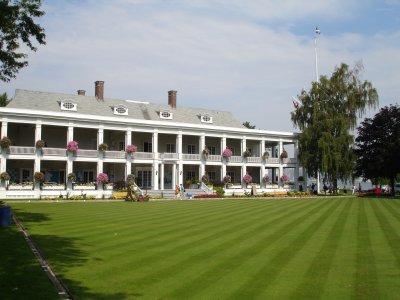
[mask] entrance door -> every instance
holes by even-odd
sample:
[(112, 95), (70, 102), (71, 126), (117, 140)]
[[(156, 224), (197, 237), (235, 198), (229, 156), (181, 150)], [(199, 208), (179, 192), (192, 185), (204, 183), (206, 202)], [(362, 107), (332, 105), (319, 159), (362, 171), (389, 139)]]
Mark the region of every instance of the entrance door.
[(32, 169), (22, 169), (21, 172), (21, 182), (30, 182), (34, 181), (32, 179)]

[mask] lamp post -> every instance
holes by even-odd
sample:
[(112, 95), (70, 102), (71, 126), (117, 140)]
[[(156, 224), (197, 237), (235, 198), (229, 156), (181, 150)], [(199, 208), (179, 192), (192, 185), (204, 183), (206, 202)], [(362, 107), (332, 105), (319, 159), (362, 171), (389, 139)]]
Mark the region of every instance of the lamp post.
[[(320, 34), (320, 30), (317, 26), (315, 29), (315, 36), (314, 40), (315, 48), (315, 65), (316, 81), (318, 85), (319, 83), (318, 64), (317, 46), (317, 41), (318, 37)], [(320, 189), (320, 175), (318, 170), (317, 175), (317, 193), (319, 193)]]

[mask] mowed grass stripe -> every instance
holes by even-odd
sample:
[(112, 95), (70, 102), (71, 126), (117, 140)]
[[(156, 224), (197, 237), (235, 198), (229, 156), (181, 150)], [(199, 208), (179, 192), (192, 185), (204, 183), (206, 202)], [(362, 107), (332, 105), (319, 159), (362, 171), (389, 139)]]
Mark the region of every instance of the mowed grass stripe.
[(268, 295), (268, 289), (275, 281), (279, 275), (290, 262), (293, 257), (306, 246), (307, 242), (322, 228), (325, 222), (329, 223), (332, 217), (342, 204), (338, 201), (332, 201), (328, 202), (311, 216), (310, 217), (306, 226), (297, 226), (301, 228), (294, 227), (290, 230), (294, 231), (289, 233), (293, 234), (293, 238), (286, 241), (286, 245), (282, 248), (276, 250), (273, 256), (266, 260), (264, 264), (260, 264), (256, 273), (249, 277), (231, 297), (235, 299), (254, 299), (262, 296), (270, 297), (273, 295)]
[[(176, 275), (176, 270), (180, 270), (188, 264), (187, 260), (189, 256), (190, 263), (193, 259), (193, 255), (197, 257), (193, 260), (200, 258), (208, 259), (221, 252), (216, 252), (214, 248), (225, 241), (237, 237), (242, 231), (244, 236), (252, 228), (256, 227), (266, 219), (262, 210), (257, 210), (257, 213), (253, 213), (251, 219), (242, 217), (234, 221), (227, 220), (221, 224), (221, 220), (216, 220), (218, 227), (215, 223), (207, 223), (208, 227), (203, 229), (203, 233), (199, 236), (195, 235), (190, 235), (183, 245), (176, 241), (174, 242), (174, 247), (162, 252), (162, 255), (156, 251), (159, 249), (165, 249), (165, 245), (160, 245), (154, 249), (150, 248), (146, 251), (141, 252), (133, 258), (129, 266), (134, 267), (138, 272), (139, 278), (134, 280), (135, 284), (145, 283), (149, 281), (155, 282), (156, 278), (162, 278), (163, 273), (165, 277), (170, 277), (171, 272)], [(271, 223), (276, 219), (291, 215), (291, 209), (278, 206), (280, 208), (274, 212), (274, 218), (269, 221)], [(158, 269), (159, 262), (163, 264), (162, 268)], [(148, 275), (143, 277), (143, 273)]]
[(359, 198), (361, 199), (357, 199), (358, 208), (357, 225), (357, 243), (356, 264), (356, 268), (354, 292), (353, 299), (380, 299), (378, 288), (376, 265), (374, 253), (373, 254), (370, 235), (370, 231), (374, 232), (375, 230), (369, 226), (369, 219), (373, 210), (369, 209), (367, 210), (365, 206), (366, 199)]
[[(327, 282), (330, 271), (344, 232), (344, 230), (353, 202), (351, 201), (344, 202), (340, 200), (332, 200), (341, 203), (343, 206), (338, 214), (334, 214), (334, 212), (326, 219), (329, 224), (330, 229), (329, 230), (324, 238), (324, 242), (319, 248), (317, 253), (313, 256), (311, 261), (307, 258), (308, 269), (304, 275), (303, 279), (294, 292), (290, 295), (289, 299), (296, 299), (300, 298), (309, 299), (319, 299), (323, 295), (325, 286)], [(317, 243), (313, 243), (314, 246)]]
[(188, 270), (185, 272), (187, 276), (191, 276), (190, 281), (181, 285), (176, 287), (167, 297), (174, 298), (193, 298), (197, 296), (200, 298), (205, 286), (210, 287), (215, 284), (218, 280), (232, 272), (234, 277), (234, 282), (231, 282), (232, 287), (230, 291), (243, 283), (243, 279), (241, 275), (242, 270), (241, 266), (253, 257), (256, 256), (266, 249), (272, 248), (277, 244), (279, 245), (281, 239), (292, 230), (296, 230), (302, 222), (307, 222), (314, 214), (318, 213), (321, 209), (325, 210), (326, 204), (322, 202), (309, 202), (306, 208), (292, 212), (290, 214), (281, 216), (281, 218), (269, 222), (268, 227), (261, 223), (253, 228), (250, 232), (245, 232), (245, 235), (240, 235), (229, 241), (228, 248), (226, 245), (216, 248), (214, 252), (218, 254), (218, 260), (215, 260), (205, 268), (201, 264), (192, 275), (190, 271), (192, 267), (190, 263), (185, 266)]
[(373, 210), (376, 222), (372, 226), (377, 228), (376, 232), (371, 233), (371, 238), (375, 243), (374, 251), (377, 263), (376, 265), (379, 288), (381, 298), (388, 299), (394, 299), (398, 297), (398, 292), (400, 288), (400, 256), (399, 251), (400, 247), (399, 220), (392, 215), (392, 210), (388, 210), (384, 205), (381, 205), (375, 201), (370, 201), (370, 205)]

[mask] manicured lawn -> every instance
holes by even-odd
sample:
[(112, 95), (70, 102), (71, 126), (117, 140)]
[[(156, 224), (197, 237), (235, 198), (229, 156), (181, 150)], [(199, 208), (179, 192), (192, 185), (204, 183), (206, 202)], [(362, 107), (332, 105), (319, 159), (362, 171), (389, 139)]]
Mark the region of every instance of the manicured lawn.
[[(400, 292), (400, 200), (356, 198), (295, 199), (179, 201), (135, 203), (39, 203), (13, 204), (13, 209), (48, 258), (50, 263), (77, 298), (84, 299), (305, 299), (398, 299)], [(48, 282), (41, 274), (28, 271), (27, 275), (34, 283)], [(19, 250), (12, 253), (17, 263), (27, 263)], [(51, 299), (38, 295), (35, 299)], [(11, 247), (24, 248), (20, 243)], [(0, 293), (7, 287), (2, 283)], [(5, 274), (0, 274), (1, 282)]]

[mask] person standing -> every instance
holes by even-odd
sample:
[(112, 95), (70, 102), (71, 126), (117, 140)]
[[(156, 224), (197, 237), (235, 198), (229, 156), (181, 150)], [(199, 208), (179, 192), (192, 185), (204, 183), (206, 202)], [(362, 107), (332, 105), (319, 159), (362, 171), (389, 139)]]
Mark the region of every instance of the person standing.
[(180, 199), (182, 200), (184, 196), (185, 190), (184, 186), (182, 185), (184, 184), (180, 184)]

